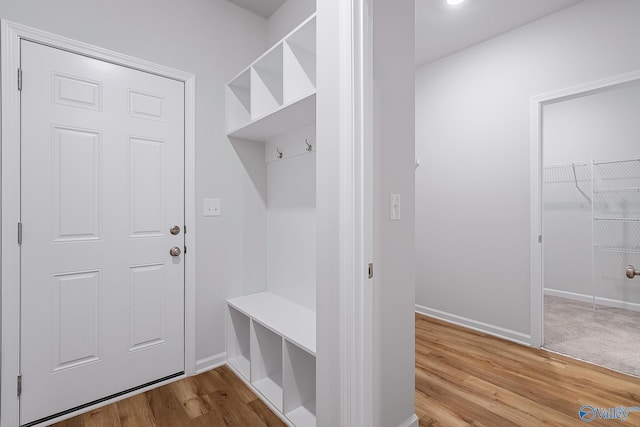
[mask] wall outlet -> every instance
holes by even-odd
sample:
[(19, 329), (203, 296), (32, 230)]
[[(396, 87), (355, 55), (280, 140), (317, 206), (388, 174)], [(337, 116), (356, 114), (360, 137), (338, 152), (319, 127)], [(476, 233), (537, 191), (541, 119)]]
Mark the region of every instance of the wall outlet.
[(221, 216), (221, 203), (220, 199), (204, 199), (203, 208), (203, 216), (208, 217)]

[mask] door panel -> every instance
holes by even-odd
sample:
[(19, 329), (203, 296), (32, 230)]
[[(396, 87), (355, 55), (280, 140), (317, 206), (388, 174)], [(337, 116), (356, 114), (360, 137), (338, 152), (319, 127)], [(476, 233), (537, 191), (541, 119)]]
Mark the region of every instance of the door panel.
[(21, 151), (21, 220), (24, 229), (21, 250), (21, 372), (24, 380), (21, 401), (21, 424), (26, 424), (159, 379), (184, 371), (184, 259), (168, 254), (172, 246), (184, 247), (184, 234), (170, 235), (171, 225), (184, 225), (184, 85), (180, 82), (22, 40), (21, 57), (24, 84), (21, 94), (22, 134)]

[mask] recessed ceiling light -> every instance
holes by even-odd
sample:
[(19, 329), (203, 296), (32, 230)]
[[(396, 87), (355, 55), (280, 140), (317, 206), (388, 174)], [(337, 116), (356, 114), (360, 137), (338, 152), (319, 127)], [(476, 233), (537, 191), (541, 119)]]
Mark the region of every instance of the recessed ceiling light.
[(462, 3), (463, 3), (464, 0), (447, 0), (447, 3), (452, 6), (458, 5)]

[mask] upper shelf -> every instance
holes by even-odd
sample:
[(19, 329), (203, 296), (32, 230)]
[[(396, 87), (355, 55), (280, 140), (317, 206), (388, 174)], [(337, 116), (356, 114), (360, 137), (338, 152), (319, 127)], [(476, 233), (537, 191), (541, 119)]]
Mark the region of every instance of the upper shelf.
[(257, 141), (263, 141), (283, 133), (312, 124), (315, 120), (316, 108), (316, 95), (315, 92), (302, 98), (277, 108), (272, 112), (249, 122), (236, 129), (232, 130), (228, 133), (229, 137), (239, 138)]
[(227, 132), (228, 136), (262, 141), (278, 134), (313, 123), (315, 119), (316, 65), (316, 16), (313, 14), (241, 72), (227, 85)]

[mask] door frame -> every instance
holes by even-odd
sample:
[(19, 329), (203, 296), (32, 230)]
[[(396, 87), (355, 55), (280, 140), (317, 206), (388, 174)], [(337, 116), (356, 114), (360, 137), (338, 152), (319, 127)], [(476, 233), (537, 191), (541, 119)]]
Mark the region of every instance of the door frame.
[(542, 347), (544, 342), (544, 285), (543, 240), (544, 236), (543, 221), (543, 127), (543, 107), (547, 105), (605, 91), (640, 79), (640, 70), (630, 72), (563, 89), (531, 97), (530, 102), (531, 124), (531, 135), (530, 139), (531, 155), (530, 207), (531, 211), (530, 234), (530, 263), (531, 267), (530, 276), (530, 317), (531, 325), (530, 346), (538, 348)]
[(2, 95), (1, 112), (1, 249), (1, 301), (0, 418), (0, 425), (19, 426), (19, 400), (17, 394), (17, 378), (20, 372), (19, 358), (20, 328), (20, 253), (17, 241), (18, 231), (17, 227), (20, 217), (20, 97), (18, 89), (18, 70), (20, 66), (20, 40), (27, 40), (119, 65), (183, 82), (185, 87), (185, 132), (184, 136), (185, 152), (185, 225), (189, 232), (185, 234), (185, 244), (188, 249), (188, 258), (185, 254), (185, 376), (194, 375), (196, 370), (195, 307), (195, 228), (196, 224), (195, 175), (195, 75), (142, 60), (88, 44), (8, 21), (2, 20), (0, 24), (1, 91)]

